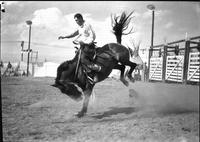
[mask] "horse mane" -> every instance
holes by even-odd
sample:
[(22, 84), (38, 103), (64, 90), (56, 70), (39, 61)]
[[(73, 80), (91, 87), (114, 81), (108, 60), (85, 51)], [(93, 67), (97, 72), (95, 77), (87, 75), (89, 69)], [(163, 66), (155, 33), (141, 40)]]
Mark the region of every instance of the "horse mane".
[(111, 24), (113, 32), (117, 39), (117, 43), (120, 43), (121, 45), (121, 41), (122, 35), (127, 35), (133, 33), (133, 27), (127, 32), (126, 33), (124, 32), (128, 29), (129, 25), (130, 22), (133, 17), (130, 16), (132, 15), (134, 11), (133, 11), (128, 15), (127, 16), (126, 12), (121, 12), (123, 13), (119, 16), (116, 16), (116, 13), (115, 15), (111, 15)]

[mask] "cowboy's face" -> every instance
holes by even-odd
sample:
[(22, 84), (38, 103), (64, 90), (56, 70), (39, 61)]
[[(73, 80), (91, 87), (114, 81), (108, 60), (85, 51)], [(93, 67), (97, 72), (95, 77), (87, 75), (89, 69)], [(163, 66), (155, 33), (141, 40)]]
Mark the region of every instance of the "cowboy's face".
[(75, 17), (74, 20), (75, 18), (76, 23), (80, 26), (83, 24), (83, 20), (80, 18)]

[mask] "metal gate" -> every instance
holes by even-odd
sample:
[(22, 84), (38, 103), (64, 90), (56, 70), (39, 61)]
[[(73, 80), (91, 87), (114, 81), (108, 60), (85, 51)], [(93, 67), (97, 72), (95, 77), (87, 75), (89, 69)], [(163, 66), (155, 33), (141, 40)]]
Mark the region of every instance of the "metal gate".
[(196, 52), (194, 53), (190, 53), (189, 58), (188, 72), (187, 76), (187, 80), (190, 81), (199, 82), (200, 78), (199, 75), (200, 77), (200, 52)]
[(178, 82), (182, 82), (183, 80), (183, 70), (184, 60), (184, 56), (169, 56), (167, 57), (166, 66), (166, 71), (165, 80)]
[(163, 58), (161, 57), (158, 58), (156, 57), (157, 58), (153, 57), (150, 59), (150, 71), (149, 80), (155, 80), (162, 81), (162, 72), (163, 62)]

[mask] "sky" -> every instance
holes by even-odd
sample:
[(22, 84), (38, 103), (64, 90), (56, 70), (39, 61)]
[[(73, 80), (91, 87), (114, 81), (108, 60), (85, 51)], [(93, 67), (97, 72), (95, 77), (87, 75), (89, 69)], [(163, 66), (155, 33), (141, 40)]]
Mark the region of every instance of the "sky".
[[(71, 33), (76, 29), (77, 25), (75, 22), (73, 17), (75, 13), (81, 13), (86, 21), (88, 21), (95, 29), (97, 46), (101, 47), (107, 43), (116, 42), (116, 39), (111, 30), (111, 15), (114, 14), (119, 15), (124, 11), (128, 14), (133, 11), (133, 17), (129, 26), (134, 28), (134, 33), (122, 37), (122, 44), (132, 46), (130, 41), (134, 41), (136, 45), (141, 40), (140, 48), (145, 50), (143, 53), (142, 49), (139, 53), (144, 62), (146, 62), (148, 58), (148, 49), (150, 48), (151, 40), (152, 16), (152, 11), (147, 9), (147, 5), (152, 4), (155, 6), (154, 36), (154, 45), (162, 44), (165, 42), (163, 41), (170, 42), (177, 40), (184, 39), (186, 35), (189, 37), (200, 36), (200, 2), (189, 2), (174, 1), (170, 2), (164, 1), (4, 1), (3, 7), (5, 8), (5, 12), (1, 12), (1, 60), (5, 61), (18, 62), (21, 58), (21, 41), (25, 41), (24, 48), (28, 49), (29, 33), (29, 27), (26, 23), (27, 19), (32, 21), (31, 30), (31, 43), (30, 48), (34, 51), (38, 51), (38, 61), (43, 62), (44, 60), (59, 63), (73, 58), (75, 50), (74, 46), (72, 42), (74, 38), (58, 40), (58, 36), (64, 36)], [(27, 61), (27, 54), (24, 54), (24, 61)]]

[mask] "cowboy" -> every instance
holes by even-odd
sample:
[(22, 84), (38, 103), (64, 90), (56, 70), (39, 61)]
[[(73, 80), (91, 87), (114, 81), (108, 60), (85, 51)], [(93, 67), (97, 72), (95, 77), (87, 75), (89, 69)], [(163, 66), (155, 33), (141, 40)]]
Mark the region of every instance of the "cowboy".
[[(83, 49), (82, 55), (81, 57), (81, 61), (84, 65), (85, 63), (87, 67), (92, 70), (98, 72), (101, 70), (101, 66), (97, 65), (98, 64), (93, 63), (93, 59), (95, 52), (95, 48), (94, 41), (96, 38), (95, 32), (94, 31), (91, 25), (83, 19), (83, 16), (79, 13), (75, 14), (74, 17), (75, 21), (78, 25), (78, 29), (76, 30), (72, 33), (66, 36), (59, 36), (58, 39), (70, 38), (74, 37), (78, 36), (77, 37), (74, 41), (74, 43), (76, 43), (80, 44), (80, 48)], [(62, 69), (60, 70), (58, 69), (57, 75), (57, 79), (59, 79), (60, 74), (62, 73)]]

